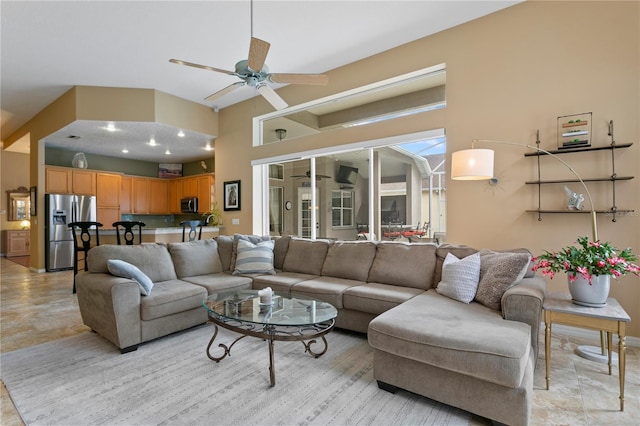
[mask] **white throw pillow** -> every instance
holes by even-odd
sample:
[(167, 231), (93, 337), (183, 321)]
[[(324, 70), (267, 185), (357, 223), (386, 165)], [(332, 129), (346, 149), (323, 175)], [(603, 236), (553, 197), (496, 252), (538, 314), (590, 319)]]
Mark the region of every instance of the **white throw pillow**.
[(274, 247), (274, 243), (272, 240), (264, 241), (254, 244), (249, 241), (239, 239), (237, 246), (237, 255), (236, 257), (234, 275), (243, 274), (255, 274), (259, 273), (266, 274), (275, 274), (274, 263), (274, 255), (273, 251)]
[(458, 259), (455, 255), (448, 253), (443, 264), (441, 276), (441, 280), (436, 289), (438, 293), (455, 300), (468, 304), (474, 299), (478, 286), (480, 274), (480, 254), (476, 253), (468, 256), (462, 259)]
[(110, 273), (115, 276), (132, 279), (138, 283), (142, 295), (147, 296), (149, 295), (153, 287), (153, 283), (150, 278), (134, 265), (119, 259), (109, 259), (107, 262), (107, 266)]

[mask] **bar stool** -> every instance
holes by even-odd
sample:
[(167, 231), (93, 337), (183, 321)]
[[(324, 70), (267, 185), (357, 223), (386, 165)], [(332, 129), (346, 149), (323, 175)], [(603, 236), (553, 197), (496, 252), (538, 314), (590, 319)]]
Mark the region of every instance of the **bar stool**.
[[(191, 220), (187, 221), (183, 221), (179, 224), (183, 227), (182, 240), (185, 243), (186, 229), (189, 228), (188, 237), (188, 241), (201, 240), (202, 229), (203, 223), (199, 220)], [(197, 238), (195, 237), (197, 233)]]
[[(72, 222), (67, 225), (72, 230), (74, 247), (74, 272), (73, 293), (76, 293), (76, 284), (75, 280), (78, 272), (78, 264), (79, 260), (84, 260), (84, 270), (88, 271), (88, 265), (86, 260), (88, 251), (94, 246), (100, 246), (99, 235), (99, 228), (103, 226), (103, 224), (98, 222)], [(92, 245), (91, 236), (89, 232), (90, 228), (95, 226), (95, 237), (96, 235), (95, 245)], [(76, 232), (79, 228), (80, 231), (79, 238), (82, 244), (81, 247), (78, 243), (78, 236)], [(82, 259), (78, 259), (78, 253), (83, 251), (84, 255)]]
[(146, 226), (146, 224), (142, 222), (138, 221), (118, 221), (111, 224), (116, 230), (117, 244), (121, 246), (120, 232), (120, 228), (124, 229), (123, 237), (126, 245), (134, 245), (135, 235), (133, 230), (137, 225), (138, 229), (138, 244), (142, 244), (142, 227)]

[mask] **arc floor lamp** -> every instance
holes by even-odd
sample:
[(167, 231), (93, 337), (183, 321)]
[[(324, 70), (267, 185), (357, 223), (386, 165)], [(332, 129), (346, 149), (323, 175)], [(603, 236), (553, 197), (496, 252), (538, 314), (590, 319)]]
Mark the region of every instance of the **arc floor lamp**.
[[(591, 211), (591, 215), (592, 233), (593, 241), (598, 241), (598, 236), (596, 212), (592, 197), (588, 189), (581, 176), (566, 162), (556, 155), (537, 146), (508, 141), (504, 141), (483, 139), (473, 139), (471, 149), (457, 151), (452, 154), (452, 160), (451, 175), (453, 180), (488, 180), (494, 178), (494, 151), (490, 149), (479, 149), (474, 147), (478, 143), (491, 143), (516, 146), (532, 149), (539, 153), (551, 156), (568, 168), (576, 177), (582, 185), (587, 196)], [(578, 351), (579, 355), (590, 360), (602, 363), (608, 362), (606, 351), (604, 332), (600, 331), (601, 343), (600, 347), (590, 346), (579, 346)], [(537, 135), (536, 145), (540, 145), (539, 136)], [(612, 362), (617, 362), (616, 357), (612, 357)]]

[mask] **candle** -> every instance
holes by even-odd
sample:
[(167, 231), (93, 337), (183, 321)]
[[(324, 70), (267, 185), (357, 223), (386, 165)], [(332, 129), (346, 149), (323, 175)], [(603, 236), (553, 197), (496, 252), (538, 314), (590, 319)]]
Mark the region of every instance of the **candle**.
[(267, 286), (267, 288), (258, 291), (258, 294), (260, 298), (260, 303), (263, 304), (269, 304), (269, 306), (272, 302), (272, 296), (273, 292), (271, 288)]

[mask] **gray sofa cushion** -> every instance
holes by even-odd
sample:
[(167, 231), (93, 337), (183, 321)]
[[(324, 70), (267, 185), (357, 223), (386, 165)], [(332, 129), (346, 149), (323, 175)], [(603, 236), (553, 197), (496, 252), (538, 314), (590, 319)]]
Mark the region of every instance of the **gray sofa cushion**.
[(369, 284), (359, 285), (346, 289), (343, 295), (343, 304), (345, 309), (348, 309), (375, 314), (380, 314), (424, 292), (425, 290), (406, 287), (375, 283), (367, 283)]
[(223, 271), (230, 271), (230, 266), (233, 249), (233, 242), (234, 240), (232, 236), (221, 235), (214, 238), (218, 245), (218, 251), (222, 265)]
[(285, 236), (281, 237), (273, 237), (274, 243), (274, 268), (282, 270), (283, 265), (288, 249), (291, 238), (290, 236)]
[(109, 273), (107, 262), (110, 259), (119, 259), (136, 266), (155, 283), (161, 281), (176, 279), (177, 277), (171, 256), (165, 244), (147, 243), (138, 245), (103, 245), (92, 248), (87, 254), (88, 270), (93, 273)]
[(294, 285), (291, 291), (291, 295), (321, 300), (329, 303), (338, 309), (343, 309), (343, 294), (348, 288), (364, 284), (364, 282), (331, 277), (320, 277), (309, 280), (302, 281)]
[(253, 277), (253, 289), (259, 290), (270, 286), (274, 291), (283, 293), (289, 296), (292, 287), (296, 284), (306, 280), (317, 278), (318, 276), (314, 275), (291, 272), (278, 271), (275, 275), (264, 275)]
[(371, 265), (376, 254), (376, 244), (369, 241), (338, 241), (330, 244), (322, 269), (322, 275), (362, 281), (366, 281), (368, 276)]
[(377, 246), (377, 251), (367, 281), (415, 288), (426, 290), (434, 286), (435, 255), (436, 247), (431, 244), (388, 242), (379, 242)]
[(175, 243), (169, 243), (168, 248), (173, 261), (177, 277), (180, 278), (190, 276), (212, 274), (222, 272), (222, 265), (218, 251), (218, 243), (212, 239)]
[(151, 320), (186, 311), (202, 306), (202, 302), (207, 296), (207, 290), (203, 287), (175, 279), (173, 280), (158, 282), (154, 283), (153, 291), (148, 297), (140, 298), (141, 319), (145, 321)]
[(499, 313), (477, 303), (463, 304), (438, 294), (433, 290), (429, 290), (382, 314), (370, 322), (368, 330), (368, 339), (372, 347), (399, 356), (512, 388), (518, 387), (522, 381), (531, 350), (530, 325), (521, 322), (504, 320)]
[(235, 276), (227, 273), (222, 272), (218, 273), (188, 277), (183, 277), (181, 280), (204, 287), (207, 289), (208, 294), (212, 294), (216, 292), (225, 291), (230, 291), (250, 289), (252, 288), (252, 282), (251, 278), (243, 276)]
[(329, 246), (328, 241), (322, 240), (312, 240), (296, 238), (291, 238), (286, 256), (283, 265), (283, 270), (287, 272), (294, 272), (313, 275), (321, 275), (322, 267), (326, 257)]

